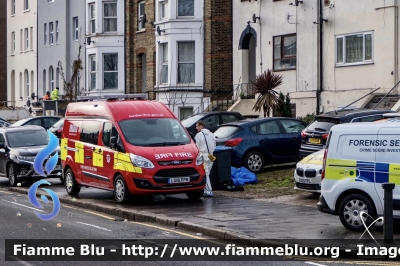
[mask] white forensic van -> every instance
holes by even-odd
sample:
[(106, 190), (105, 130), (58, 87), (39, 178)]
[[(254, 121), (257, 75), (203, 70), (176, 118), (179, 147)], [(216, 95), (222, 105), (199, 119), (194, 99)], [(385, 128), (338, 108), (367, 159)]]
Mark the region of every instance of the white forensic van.
[[(373, 220), (383, 215), (383, 199), (384, 191), (381, 184), (391, 182), (396, 185), (393, 191), (394, 218), (400, 218), (400, 123), (372, 123), (343, 124), (332, 127), (328, 139), (324, 155), (320, 198), (317, 207), (320, 212), (338, 215), (343, 225), (350, 230), (366, 230), (360, 218), (362, 217), (368, 226)], [(361, 212), (369, 213), (361, 217)]]

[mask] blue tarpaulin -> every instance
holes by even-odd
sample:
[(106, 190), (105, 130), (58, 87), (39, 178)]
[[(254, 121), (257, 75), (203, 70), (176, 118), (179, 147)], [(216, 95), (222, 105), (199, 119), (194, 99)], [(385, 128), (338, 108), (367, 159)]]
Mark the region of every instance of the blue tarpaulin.
[(239, 168), (231, 167), (231, 177), (234, 185), (237, 186), (242, 186), (245, 184), (253, 184), (258, 183), (257, 177), (256, 174), (255, 174), (244, 167)]
[(216, 152), (227, 150), (231, 150), (232, 148), (233, 147), (223, 146), (216, 146), (215, 151)]

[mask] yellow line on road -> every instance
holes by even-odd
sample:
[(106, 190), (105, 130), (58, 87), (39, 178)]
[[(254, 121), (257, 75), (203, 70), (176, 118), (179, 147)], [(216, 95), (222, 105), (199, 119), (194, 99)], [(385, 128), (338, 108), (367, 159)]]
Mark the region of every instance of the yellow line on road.
[(115, 220), (115, 218), (101, 214), (95, 212), (84, 210), (83, 210), (84, 212), (99, 216), (110, 220)]

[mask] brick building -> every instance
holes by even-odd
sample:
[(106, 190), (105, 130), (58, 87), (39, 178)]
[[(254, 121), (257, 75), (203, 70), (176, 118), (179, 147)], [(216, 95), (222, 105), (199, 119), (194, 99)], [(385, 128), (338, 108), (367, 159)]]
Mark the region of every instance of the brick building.
[(0, 1), (0, 101), (6, 101), (7, 99), (7, 45), (12, 42), (7, 42), (8, 38), (7, 37), (7, 2), (5, 1)]
[(204, 89), (213, 91), (219, 87), (229, 91), (232, 89), (232, 69), (233, 65), (232, 50), (232, 40), (233, 36), (232, 21), (232, 1), (223, 0), (217, 1), (206, 0), (204, 4), (204, 75)]
[[(154, 24), (155, 18), (155, 4), (159, 0), (127, 0), (126, 5), (126, 31), (125, 36), (126, 48), (126, 93), (141, 93), (154, 90), (154, 86), (156, 81), (155, 74), (155, 67), (156, 53), (155, 45), (156, 41)], [(152, 98), (155, 96), (150, 94), (149, 97)]]

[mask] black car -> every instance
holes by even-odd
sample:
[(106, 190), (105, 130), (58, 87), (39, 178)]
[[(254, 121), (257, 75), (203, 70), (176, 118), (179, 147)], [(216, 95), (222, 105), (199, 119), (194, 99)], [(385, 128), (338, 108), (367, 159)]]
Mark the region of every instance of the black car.
[(205, 121), (205, 127), (212, 132), (215, 132), (220, 126), (220, 125), (245, 119), (247, 119), (237, 112), (202, 112), (187, 118), (181, 121), (182, 124), (193, 138), (197, 133), (196, 127), (196, 123), (200, 120)]
[(20, 120), (10, 126), (12, 127), (16, 126), (20, 126), (35, 125), (40, 126), (46, 129), (46, 130), (53, 126), (53, 125), (61, 119), (61, 117), (55, 116), (43, 116), (39, 117), (36, 117), (28, 118)]
[[(36, 156), (39, 152), (48, 145), (48, 135), (46, 131), (43, 127), (35, 126), (21, 126), (17, 127), (4, 127), (0, 128), (0, 176), (8, 178), (10, 186), (16, 186), (21, 181), (32, 179), (40, 179), (41, 177), (33, 170), (33, 163)], [(53, 177), (58, 178), (61, 176), (60, 157), (58, 163), (58, 164), (51, 174), (47, 175), (47, 177)], [(59, 152), (59, 148), (58, 150), (55, 152)]]
[(322, 149), (326, 143), (329, 133), (329, 132), (333, 125), (345, 123), (366, 122), (371, 122), (382, 119), (384, 114), (392, 112), (391, 110), (382, 110), (360, 109), (354, 110), (334, 111), (315, 116), (315, 120), (306, 128), (301, 132), (302, 138), (302, 142), (299, 151), (299, 157), (302, 158), (307, 156)]
[(49, 129), (57, 138), (61, 139), (62, 132), (64, 123), (64, 120), (66, 119), (62, 118), (57, 122)]

